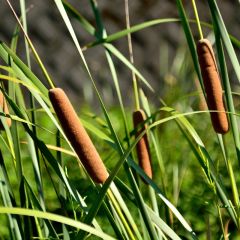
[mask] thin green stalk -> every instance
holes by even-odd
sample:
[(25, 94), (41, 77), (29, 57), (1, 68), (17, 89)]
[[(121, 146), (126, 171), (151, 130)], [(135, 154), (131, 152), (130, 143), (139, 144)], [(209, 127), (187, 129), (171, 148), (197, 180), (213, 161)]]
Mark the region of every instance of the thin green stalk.
[[(129, 147), (129, 141), (130, 137), (129, 132), (129, 126), (128, 126), (126, 114), (124, 108), (123, 102), (119, 85), (119, 83), (116, 70), (114, 63), (112, 59), (111, 53), (106, 47), (105, 49), (105, 53), (108, 63), (112, 76), (119, 102), (124, 125), (125, 131), (126, 136), (128, 145)], [(95, 35), (96, 39), (100, 39), (108, 37), (107, 36), (107, 32), (103, 24), (101, 15), (98, 9), (97, 2), (92, 0), (91, 1), (91, 6), (93, 10), (95, 18), (97, 23), (97, 27), (99, 30), (101, 34), (99, 34), (92, 25), (90, 25), (97, 33), (93, 35)], [(74, 11), (77, 16), (81, 16), (78, 12)]]
[(82, 229), (82, 230), (90, 233), (105, 240), (116, 240), (116, 239), (94, 228), (83, 223), (66, 217), (59, 215), (47, 212), (40, 211), (36, 210), (19, 208), (5, 207), (0, 207), (0, 214), (11, 214), (23, 216), (29, 216), (38, 218), (45, 219), (65, 224), (78, 229)]
[[(89, 211), (88, 215), (86, 216), (85, 223), (91, 223), (99, 208), (111, 183), (118, 172), (123, 163), (127, 160), (126, 159), (132, 151), (133, 147), (135, 146), (137, 141), (143, 136), (142, 134), (136, 139), (135, 143), (131, 146), (127, 152), (124, 152), (124, 151), (116, 133), (113, 127), (112, 123), (110, 119), (107, 111), (100, 94), (97, 88), (94, 80), (91, 74), (80, 46), (75, 33), (68, 17), (61, 1), (59, 0), (54, 0), (63, 18), (72, 38), (74, 43), (83, 62), (86, 71), (92, 83), (103, 112), (107, 122), (110, 132), (111, 130), (112, 137), (116, 145), (115, 145), (121, 157), (114, 168), (109, 177), (103, 185), (101, 191), (99, 195), (97, 204), (94, 204)], [(190, 229), (187, 223), (182, 221), (182, 217), (180, 218), (184, 225), (188, 230)], [(177, 217), (181, 216), (180, 215), (175, 208), (175, 212), (177, 212)], [(171, 208), (173, 209), (174, 208), (171, 204)], [(135, 185), (134, 188), (137, 189)], [(134, 177), (132, 180), (134, 181)], [(152, 184), (153, 186), (153, 182), (151, 182)], [(142, 133), (145, 134), (145, 132)]]
[(121, 210), (113, 194), (110, 189), (107, 192), (108, 195), (115, 209), (123, 224), (130, 238), (130, 239), (135, 240), (135, 238), (132, 231), (129, 226), (124, 216), (123, 215)]
[[(240, 164), (240, 145), (239, 132), (235, 109), (232, 96), (232, 92), (230, 83), (227, 70), (224, 53), (221, 40), (220, 37), (220, 31), (216, 22), (215, 18), (213, 18), (213, 27), (215, 35), (217, 50), (219, 63), (220, 65), (220, 71), (225, 92), (227, 107), (230, 113), (229, 115), (229, 119), (231, 124), (234, 142), (238, 160), (238, 164)], [(225, 152), (226, 164), (226, 165), (230, 179), (233, 197), (233, 199), (236, 210), (238, 221), (238, 227), (240, 226), (239, 205), (239, 197), (238, 188), (236, 182), (236, 181), (232, 167), (232, 164), (228, 156), (228, 148), (223, 137), (223, 148)]]
[[(34, 146), (28, 148), (31, 149), (33, 158), (32, 157), (33, 162), (33, 166), (37, 183), (36, 182), (39, 194), (40, 202), (43, 209), (45, 209), (44, 194), (44, 190), (43, 190), (41, 174), (40, 165), (40, 160), (39, 155), (38, 148), (36, 143), (33, 143)], [(31, 71), (31, 66), (30, 55), (29, 46), (32, 46), (30, 39), (28, 38), (26, 10), (25, 4), (25, 0), (20, 0), (20, 4), (22, 20), (22, 26), (21, 23), (14, 12), (15, 11), (11, 8), (19, 24), (25, 35), (25, 47), (27, 62), (28, 67)], [(36, 124), (36, 120), (35, 103), (33, 95), (32, 95), (30, 91), (30, 106), (32, 110), (31, 112), (31, 116), (32, 128), (35, 135), (37, 136), (37, 130), (35, 126)], [(40, 238), (43, 235), (47, 236), (47, 232), (48, 232), (47, 228), (43, 221), (38, 221), (36, 218), (36, 223)], [(43, 225), (43, 231), (42, 232), (40, 227), (39, 229), (39, 225)], [(34, 155), (33, 151), (36, 151)]]
[(104, 212), (113, 228), (117, 237), (117, 239), (122, 240), (126, 240), (126, 238), (125, 238), (120, 230), (119, 226), (117, 225), (116, 220), (113, 216), (110, 210), (111, 209), (111, 205), (109, 201), (104, 201), (102, 207), (103, 205)]
[(137, 79), (135, 74), (133, 73), (132, 73), (134, 77), (133, 78), (133, 85), (134, 93), (135, 101), (135, 105), (137, 110), (140, 109), (139, 96), (138, 92)]
[[(26, 13), (25, 0), (20, 0), (20, 4), (21, 12), (22, 22), (23, 28), (27, 34), (28, 31), (27, 28), (27, 24)], [(31, 69), (31, 65), (30, 56), (29, 46), (28, 42), (26, 38), (24, 38), (25, 43), (25, 47), (27, 62), (28, 67)]]
[(226, 28), (222, 17), (218, 8), (217, 4), (215, 0), (208, 0), (209, 9), (210, 9), (212, 17), (215, 23), (219, 30), (221, 38), (225, 46), (226, 50), (227, 51), (233, 67), (239, 82), (240, 82), (240, 67), (238, 59), (235, 51), (232, 45), (231, 40), (228, 33)]
[[(144, 203), (141, 195), (139, 191), (136, 183), (134, 178), (131, 173), (131, 169), (129, 168), (128, 167), (126, 163), (124, 163), (124, 167), (127, 172), (129, 172), (128, 177), (129, 175), (129, 180), (131, 184), (133, 187), (133, 191), (135, 192), (135, 196), (137, 201), (139, 205), (140, 211), (143, 216), (144, 223), (145, 223), (149, 233), (151, 239), (157, 239), (157, 235), (155, 229), (154, 229), (150, 219), (146, 210), (144, 206)], [(136, 110), (140, 110), (139, 96), (137, 79), (135, 74), (133, 70), (132, 72), (133, 90), (134, 90), (135, 104)], [(133, 50), (131, 37), (131, 33), (129, 31), (127, 35), (129, 52), (130, 57), (130, 61), (133, 66), (134, 63)], [(128, 0), (125, 0), (125, 6), (126, 26), (127, 30), (131, 29), (130, 28), (129, 6), (129, 4)]]
[(122, 210), (123, 213), (131, 226), (131, 227), (135, 234), (138, 240), (142, 240), (141, 234), (135, 221), (128, 208), (119, 191), (115, 184), (116, 183), (112, 183), (110, 187), (111, 190), (113, 194), (117, 200), (119, 205)]
[[(134, 93), (135, 101), (135, 105), (137, 111), (140, 107), (139, 100), (138, 88), (137, 79), (135, 74), (132, 70), (132, 77)], [(128, 42), (128, 47), (129, 51), (130, 61), (133, 66), (134, 63), (133, 50), (131, 37), (131, 33), (129, 32), (128, 32), (127, 36)], [(129, 31), (130, 27), (129, 7), (129, 5), (128, 0), (125, 0), (125, 7), (126, 25), (126, 29)]]
[[(141, 212), (145, 221), (145, 225), (146, 224), (149, 231), (149, 233), (152, 238), (152, 239), (156, 239), (156, 235), (154, 230), (150, 221), (150, 219), (146, 211), (146, 210), (142, 200), (141, 202), (141, 196), (137, 186), (137, 184), (135, 184), (134, 177), (133, 177), (128, 165), (125, 161), (124, 166), (124, 167), (127, 172), (128, 177), (132, 187), (132, 188), (136, 190), (134, 192), (138, 195), (137, 199), (139, 199), (138, 204), (140, 204), (142, 210)], [(94, 13), (97, 15), (96, 18), (98, 24), (98, 28), (102, 29), (103, 27), (102, 21), (100, 24), (101, 18), (101, 16), (96, 5), (96, 2), (91, 0), (92, 7), (94, 8)], [(110, 120), (107, 115), (106, 115), (108, 123), (110, 124), (113, 136), (114, 136), (117, 144), (118, 150), (120, 154), (123, 154), (123, 149), (119, 141), (117, 136), (114, 131), (111, 124)], [(125, 124), (127, 127), (126, 121)], [(102, 101), (101, 98), (100, 101)], [(123, 119), (126, 120), (126, 118)]]
[(6, 1), (10, 8), (21, 29), (22, 30), (29, 45), (32, 50), (33, 53), (43, 73), (47, 80), (50, 87), (53, 88), (54, 88), (54, 86), (53, 82), (50, 77), (42, 62), (29, 37), (21, 23), (18, 17), (9, 0), (6, 0)]
[(228, 170), (230, 178), (231, 185), (233, 194), (233, 200), (236, 210), (236, 211), (238, 215), (238, 226), (240, 222), (239, 211), (239, 197), (238, 190), (234, 174), (232, 166), (230, 159), (228, 161)]
[[(165, 196), (167, 196), (166, 185), (164, 177), (165, 169), (162, 157), (159, 139), (158, 138), (158, 134), (157, 129), (152, 129), (154, 130), (150, 131), (149, 132), (156, 156), (158, 164), (159, 167), (161, 184), (162, 184), (161, 188)], [(151, 124), (153, 123), (153, 119), (149, 117), (151, 117), (151, 112), (149, 104), (147, 99), (143, 91), (141, 89), (140, 94), (141, 98), (141, 102), (146, 113), (148, 117), (149, 118), (148, 123)], [(169, 208), (165, 205), (165, 207), (164, 205), (167, 223), (169, 223), (169, 225), (172, 225), (172, 214)], [(156, 193), (155, 196), (156, 198)]]
[[(15, 200), (7, 172), (7, 170), (4, 163), (4, 160), (1, 149), (0, 151), (0, 189), (2, 204), (6, 207), (11, 207), (15, 205), (16, 205)], [(22, 231), (20, 222), (18, 217), (10, 215), (8, 215), (9, 226), (9, 230), (14, 239), (18, 240), (22, 240)]]
[(233, 137), (239, 165), (240, 165), (240, 142), (239, 131), (236, 113), (233, 100), (231, 87), (227, 69), (222, 42), (220, 39), (220, 31), (215, 19), (213, 17), (213, 25), (215, 36), (217, 51), (220, 68), (219, 69), (221, 74), (224, 90), (227, 106), (228, 111), (230, 112), (229, 117), (230, 122), (231, 124)]
[(225, 239), (223, 240), (228, 240), (228, 238), (226, 239), (225, 236), (224, 226), (222, 217), (221, 210), (217, 202), (217, 201), (216, 199), (215, 204), (218, 212), (220, 223), (221, 228), (224, 238)]
[(233, 198), (233, 202), (235, 206), (236, 211), (238, 219), (239, 222), (239, 197), (238, 190), (234, 174), (232, 167), (232, 165), (231, 161), (229, 157), (227, 145), (225, 139), (225, 137), (219, 134), (218, 137), (218, 138), (223, 155), (223, 157), (225, 161), (226, 167), (230, 180), (232, 192)]
[[(29, 144), (29, 148), (31, 153), (32, 151), (33, 166), (37, 183), (40, 199), (43, 209), (45, 209), (44, 198), (43, 194), (42, 183), (39, 166), (39, 156), (37, 147), (35, 143), (31, 143), (33, 144)], [(25, 2), (24, 0), (20, 0), (20, 2), (22, 18), (23, 25), (21, 25), (21, 23), (19, 19), (17, 19), (20, 26), (25, 33), (27, 33), (27, 24), (26, 17)], [(35, 120), (36, 118), (34, 110), (34, 101), (32, 94), (30, 92), (30, 103), (31, 107), (33, 110), (31, 113), (32, 119), (31, 118), (32, 124), (33, 122), (32, 128), (35, 134), (37, 134), (35, 124)], [(27, 60), (29, 70), (31, 67), (30, 56), (28, 43), (25, 37), (25, 45)], [(12, 42), (12, 46), (13, 46), (15, 51), (16, 51), (17, 45), (17, 38), (14, 38), (16, 39)], [(28, 138), (30, 142), (32, 141)], [(21, 183), (22, 179), (20, 179)], [(18, 32), (18, 27), (17, 30)]]
[(194, 12), (196, 19), (198, 30), (199, 31), (200, 39), (203, 39), (203, 35), (201, 26), (199, 18), (197, 9), (195, 0), (192, 0), (192, 4), (193, 6)]
[(195, 43), (191, 30), (190, 26), (189, 25), (189, 21), (182, 3), (182, 0), (176, 0), (178, 10), (181, 21), (182, 26), (185, 33), (185, 34), (189, 49), (190, 49), (190, 54), (191, 54), (194, 66), (196, 72), (202, 88), (205, 97), (205, 94), (206, 96), (204, 89), (203, 81), (197, 55)]
[[(19, 182), (20, 184), (23, 174), (23, 170), (22, 166), (21, 153), (19, 141), (19, 132), (18, 127), (16, 121), (12, 121), (11, 132), (13, 139), (13, 143), (16, 160), (17, 177), (18, 177)], [(15, 28), (11, 42), (11, 48), (15, 53), (16, 51), (17, 45), (19, 37), (19, 28), (17, 25), (16, 28)], [(8, 93), (11, 98), (15, 103), (16, 99), (16, 96), (15, 85), (13, 82), (9, 82), (8, 89)], [(9, 73), (9, 76), (12, 77), (15, 75), (13, 73)]]
[[(59, 182), (59, 192), (60, 196), (64, 198), (65, 200), (66, 198), (66, 191), (62, 182)], [(64, 169), (64, 161), (63, 163), (62, 153), (59, 151), (57, 151), (56, 156), (57, 161), (59, 162), (63, 169)], [(60, 132), (61, 131), (57, 130), (56, 137), (56, 146), (60, 148), (61, 148), (61, 141)]]
[(130, 165), (129, 166), (128, 162), (124, 162), (124, 168), (127, 173), (128, 179), (132, 188), (137, 204), (141, 213), (145, 224), (148, 230), (148, 233), (150, 237), (152, 240), (156, 239), (157, 240), (158, 238), (155, 230), (152, 223), (149, 215), (145, 206), (145, 204), (142, 196), (137, 185), (136, 180), (133, 175)]
[[(153, 210), (158, 217), (159, 217), (159, 210), (157, 201), (156, 194), (152, 187), (148, 185), (149, 195), (149, 196), (151, 200)], [(161, 230), (157, 228), (157, 232), (159, 239), (160, 240), (162, 239), (162, 234)]]

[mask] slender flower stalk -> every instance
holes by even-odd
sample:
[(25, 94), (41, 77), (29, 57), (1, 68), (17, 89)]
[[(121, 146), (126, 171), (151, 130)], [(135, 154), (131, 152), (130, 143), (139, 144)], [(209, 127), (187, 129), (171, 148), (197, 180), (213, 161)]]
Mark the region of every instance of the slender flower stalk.
[[(146, 175), (150, 178), (152, 178), (152, 172), (151, 161), (149, 145), (147, 134), (144, 134), (144, 135), (139, 141), (137, 144), (137, 154), (139, 162), (140, 167), (142, 168)], [(146, 118), (145, 114), (143, 110), (139, 109), (140, 110), (136, 110), (133, 114), (133, 118), (134, 128), (136, 129), (144, 122)], [(146, 125), (140, 128), (142, 129), (137, 130), (136, 135), (137, 138), (146, 128)]]
[(211, 117), (212, 124), (214, 129), (217, 133), (224, 134), (228, 132), (229, 126), (224, 104), (223, 99), (223, 95), (221, 83), (214, 54), (211, 43), (206, 39), (200, 39), (197, 45), (197, 51), (202, 75), (203, 79), (204, 86), (206, 93), (208, 106), (209, 110), (214, 111), (210, 113)]
[(86, 170), (92, 179), (96, 183), (104, 183), (109, 175), (98, 153), (89, 136), (80, 121), (73, 107), (64, 91), (60, 88), (54, 88), (49, 90), (49, 97), (61, 125), (67, 137), (81, 161)]
[[(9, 114), (9, 111), (6, 101), (2, 92), (0, 92), (0, 107), (2, 112), (7, 115)], [(6, 118), (6, 122), (9, 127), (11, 126), (11, 118), (7, 117)], [(2, 123), (0, 120), (0, 130), (4, 130), (4, 128)]]

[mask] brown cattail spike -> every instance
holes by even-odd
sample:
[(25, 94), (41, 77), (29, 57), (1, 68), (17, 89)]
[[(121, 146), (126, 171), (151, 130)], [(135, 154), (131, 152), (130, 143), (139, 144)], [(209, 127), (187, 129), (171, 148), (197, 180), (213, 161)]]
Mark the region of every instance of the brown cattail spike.
[(224, 105), (223, 98), (222, 88), (220, 79), (213, 50), (210, 42), (206, 39), (203, 39), (198, 42), (197, 47), (197, 51), (203, 79), (204, 86), (207, 97), (207, 101), (209, 110), (216, 111), (218, 112), (210, 112), (212, 124), (214, 129), (217, 133), (224, 134), (228, 132), (229, 126), (227, 116)]
[[(4, 96), (2, 92), (0, 92), (0, 108), (3, 113), (8, 115), (9, 114), (9, 110)], [(8, 126), (10, 127), (11, 125), (11, 118), (7, 117), (5, 119)], [(0, 130), (4, 130), (4, 128), (2, 123), (0, 120)]]
[(88, 135), (86, 131), (82, 125), (74, 109), (65, 93), (62, 89), (58, 88), (53, 89), (49, 90), (49, 97), (55, 111), (65, 133), (68, 139), (72, 145), (77, 154), (86, 170), (95, 183), (104, 183), (109, 175), (97, 151)]
[[(152, 171), (150, 154), (149, 145), (148, 141), (147, 134), (144, 134), (137, 144), (137, 154), (140, 166), (148, 177), (152, 179)], [(145, 121), (146, 117), (144, 111), (140, 109), (140, 110), (135, 111), (133, 114), (133, 118), (134, 128), (136, 129)], [(139, 130), (137, 130), (136, 135), (137, 138), (145, 129), (146, 131), (146, 125), (145, 125)]]

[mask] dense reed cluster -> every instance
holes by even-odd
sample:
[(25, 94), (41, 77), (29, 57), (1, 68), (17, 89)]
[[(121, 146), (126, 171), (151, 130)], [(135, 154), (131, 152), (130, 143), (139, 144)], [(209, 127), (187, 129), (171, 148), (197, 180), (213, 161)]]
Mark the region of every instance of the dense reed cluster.
[[(131, 21), (130, 1), (108, 1), (108, 5), (119, 8), (109, 12), (102, 9), (102, 2), (95, 0), (79, 1), (55, 0), (49, 5), (51, 13), (47, 12), (46, 19), (38, 19), (36, 25), (41, 27), (43, 34), (38, 32), (37, 37), (41, 36), (41, 41), (32, 40), (32, 22), (28, 29), (28, 19), (34, 11), (41, 13), (40, 5), (46, 7), (47, 1), (43, 1), (39, 4), (25, 5), (25, 0), (15, 1), (13, 7), (10, 0), (5, 0), (7, 6), (14, 16), (17, 26), (13, 25), (14, 32), (8, 42), (0, 39), (0, 77), (2, 84), (0, 95), (0, 224), (0, 239), (44, 239), (83, 240), (100, 238), (106, 240), (157, 240), (238, 239), (240, 226), (239, 169), (240, 164), (239, 95), (235, 87), (240, 79), (240, 68), (235, 48), (240, 48), (239, 40), (227, 31), (216, 0), (209, 0), (201, 4), (210, 9), (212, 20), (201, 29), (205, 19), (200, 19), (195, 1), (176, 0), (175, 6), (179, 13), (180, 21), (172, 16), (162, 20), (161, 16), (135, 25)], [(51, 27), (41, 25), (58, 14), (57, 26), (65, 34), (70, 33), (65, 39), (72, 40), (59, 50), (63, 56), (71, 43), (83, 64), (78, 68), (79, 61), (74, 61), (74, 67), (66, 59), (58, 58), (64, 74), (53, 64), (45, 66), (41, 58), (44, 53), (49, 56), (51, 51), (38, 53), (36, 49), (44, 49), (34, 44), (47, 43)], [(168, 46), (178, 41), (163, 42), (151, 38), (152, 50), (159, 49), (159, 58), (134, 59), (139, 56), (135, 48), (147, 57), (148, 45), (141, 38), (147, 28), (158, 25), (154, 30), (163, 31), (166, 23), (181, 26), (176, 36), (181, 42), (167, 51)], [(67, 86), (54, 80), (48, 72), (49, 67), (58, 74), (58, 79), (68, 79), (69, 86), (73, 76), (80, 78), (83, 96), (76, 96), (75, 100), (81, 102), (81, 116), (75, 109), (65, 91), (53, 86)], [(135, 15), (145, 14), (147, 6), (152, 11), (155, 1), (132, 1), (131, 4), (145, 7)], [(193, 88), (201, 92), (202, 111), (195, 111), (198, 96)], [(106, 25), (105, 18), (110, 18), (117, 22), (115, 27)], [(132, 72), (132, 82), (120, 77), (125, 69), (127, 77)], [(186, 10), (194, 12), (196, 21), (189, 20)], [(152, 84), (147, 73), (153, 73), (152, 79), (156, 79), (156, 85)], [(191, 31), (198, 27), (199, 38)], [(148, 71), (139, 68), (141, 60)], [(229, 75), (228, 67), (231, 63), (233, 75)], [(159, 72), (155, 71), (151, 64), (159, 66)], [(126, 84), (128, 91), (124, 92), (121, 84)], [(112, 29), (116, 30), (119, 26), (124, 27), (111, 34)], [(0, 30), (4, 27), (5, 21), (1, 21)], [(208, 38), (214, 40), (214, 49)], [(185, 33), (186, 40), (178, 36)], [(158, 11), (143, 17), (154, 16)], [(19, 18), (15, 11), (15, 6), (19, 11)], [(120, 11), (119, 19), (114, 16)], [(157, 3), (164, 5), (164, 0)], [(169, 6), (175, 2), (168, 1)], [(125, 11), (125, 26), (123, 16)], [(104, 79), (104, 84), (98, 83)]]

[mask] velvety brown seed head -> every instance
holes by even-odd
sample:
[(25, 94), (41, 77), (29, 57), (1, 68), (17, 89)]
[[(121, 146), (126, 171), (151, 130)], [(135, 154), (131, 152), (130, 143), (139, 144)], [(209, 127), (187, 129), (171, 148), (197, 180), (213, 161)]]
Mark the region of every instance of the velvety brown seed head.
[(210, 42), (206, 39), (203, 39), (198, 42), (197, 47), (198, 57), (202, 75), (203, 79), (204, 86), (207, 97), (207, 101), (209, 109), (213, 111), (218, 111), (218, 112), (210, 112), (212, 124), (214, 128), (214, 130), (218, 133), (224, 134), (228, 132), (229, 126), (227, 116), (224, 105), (223, 98), (222, 88), (220, 79), (213, 50)]
[[(9, 110), (4, 96), (2, 92), (0, 92), (0, 103), (1, 111), (5, 114), (9, 114)], [(6, 119), (6, 122), (9, 127), (11, 126), (11, 119), (8, 117), (4, 118)], [(4, 128), (2, 123), (0, 120), (0, 130), (4, 130)]]
[(73, 107), (65, 93), (62, 89), (58, 88), (53, 89), (49, 90), (49, 97), (61, 125), (67, 137), (74, 149), (81, 161), (83, 165), (94, 182), (99, 183), (104, 183), (109, 175), (98, 153), (86, 131), (82, 125)]
[[(150, 154), (148, 138), (147, 139), (147, 134), (144, 134), (137, 144), (137, 153), (139, 164), (140, 166), (148, 177), (152, 179), (152, 171)], [(138, 129), (142, 122), (143, 123), (146, 118), (145, 114), (143, 110), (138, 110), (134, 112), (133, 113), (133, 118), (134, 128), (137, 129), (136, 136), (137, 137), (146, 129), (146, 125), (142, 126), (141, 129)]]

